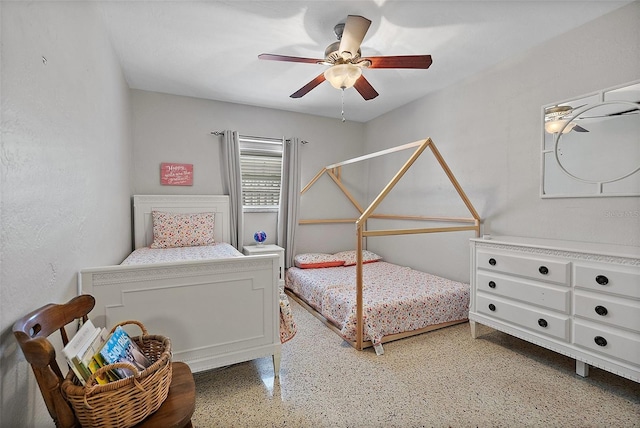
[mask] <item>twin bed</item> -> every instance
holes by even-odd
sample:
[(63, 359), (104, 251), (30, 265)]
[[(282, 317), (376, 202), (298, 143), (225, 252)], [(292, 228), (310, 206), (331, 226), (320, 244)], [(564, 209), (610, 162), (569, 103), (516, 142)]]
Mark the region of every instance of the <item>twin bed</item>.
[[(244, 256), (229, 244), (230, 229), (228, 196), (206, 195), (136, 195), (133, 199), (133, 223), (135, 251), (120, 265), (83, 269), (79, 275), (79, 292), (93, 295), (97, 303), (91, 315), (97, 325), (110, 327), (119, 322), (132, 319), (141, 321), (151, 334), (161, 334), (171, 338), (174, 360), (188, 363), (194, 373), (266, 356), (272, 356), (275, 375), (279, 372), (281, 344), (295, 335), (295, 323), (291, 316), (288, 300), (279, 286), (279, 263), (277, 255)], [(153, 211), (167, 214), (163, 220), (168, 226), (163, 248), (148, 248), (154, 244)], [(175, 236), (176, 224), (183, 217), (191, 221), (191, 232), (185, 237)], [(214, 240), (208, 245), (187, 246), (192, 242), (202, 245), (202, 239)]]

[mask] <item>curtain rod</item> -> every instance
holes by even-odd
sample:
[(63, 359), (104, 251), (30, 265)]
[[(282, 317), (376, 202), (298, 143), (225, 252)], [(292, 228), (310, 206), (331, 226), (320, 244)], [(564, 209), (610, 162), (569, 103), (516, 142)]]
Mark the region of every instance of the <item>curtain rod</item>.
[[(251, 140), (265, 141), (282, 142), (284, 138), (282, 137), (278, 138), (268, 137), (259, 137), (240, 134), (238, 134), (238, 135), (240, 139)], [(213, 135), (220, 136), (225, 135), (225, 131), (211, 131), (212, 136)]]
[[(242, 135), (238, 135), (242, 138), (254, 139), (263, 140), (267, 140), (271, 139), (272, 140), (277, 140), (273, 138), (259, 137), (255, 137)], [(221, 136), (225, 134), (225, 131), (210, 131), (211, 135)], [(300, 140), (302, 144), (308, 144), (309, 142), (304, 140)], [(285, 142), (289, 142), (292, 140), (290, 139), (286, 139)]]

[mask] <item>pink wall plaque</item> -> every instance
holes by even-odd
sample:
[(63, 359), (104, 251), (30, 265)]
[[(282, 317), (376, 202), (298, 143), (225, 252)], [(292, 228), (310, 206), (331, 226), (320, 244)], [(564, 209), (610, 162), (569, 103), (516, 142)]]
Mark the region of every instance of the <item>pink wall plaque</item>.
[(161, 163), (160, 167), (161, 185), (185, 186), (189, 186), (193, 185), (193, 164), (165, 163)]

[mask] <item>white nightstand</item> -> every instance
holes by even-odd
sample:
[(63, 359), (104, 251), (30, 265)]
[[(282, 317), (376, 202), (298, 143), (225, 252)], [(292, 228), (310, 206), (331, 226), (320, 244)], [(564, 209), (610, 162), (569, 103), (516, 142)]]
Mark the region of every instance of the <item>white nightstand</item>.
[(261, 246), (256, 245), (244, 246), (243, 251), (245, 255), (272, 254), (277, 254), (279, 257), (279, 283), (280, 287), (284, 287), (284, 249), (276, 245), (270, 244), (259, 245)]

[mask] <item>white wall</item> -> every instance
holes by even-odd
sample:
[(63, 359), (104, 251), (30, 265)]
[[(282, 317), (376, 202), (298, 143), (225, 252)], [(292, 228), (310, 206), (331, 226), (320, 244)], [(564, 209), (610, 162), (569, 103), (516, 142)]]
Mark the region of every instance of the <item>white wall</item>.
[[(132, 90), (134, 125), (134, 185), (136, 194), (221, 194), (223, 190), (221, 174), (223, 160), (220, 154), (222, 137), (211, 135), (211, 131), (236, 130), (242, 135), (278, 138), (296, 137), (309, 142), (301, 146), (302, 172), (303, 186), (324, 166), (361, 154), (363, 150), (364, 124), (349, 122), (283, 111), (137, 90)], [(302, 251), (339, 250), (348, 246), (353, 247), (355, 235), (338, 234), (335, 239), (326, 239), (326, 226), (303, 226), (299, 232), (301, 244), (298, 249)], [(347, 203), (326, 205), (326, 183), (320, 183), (313, 191), (302, 197), (303, 205), (301, 216), (306, 219), (317, 215), (318, 211), (323, 211), (323, 215), (344, 216), (344, 212), (348, 212)], [(194, 186), (161, 186), (159, 171), (161, 162), (175, 162), (194, 164)], [(267, 243), (275, 243), (276, 221), (275, 214), (248, 213), (245, 218), (245, 245), (253, 244), (253, 233), (257, 230), (265, 230), (268, 236)], [(350, 179), (360, 188), (360, 194), (364, 193), (363, 169), (356, 169)]]
[[(484, 228), (494, 235), (502, 234), (632, 245), (640, 245), (640, 197), (544, 199), (539, 198), (542, 127), (541, 122), (541, 106), (640, 78), (640, 2), (635, 2), (561, 36), (468, 80), (398, 109), (366, 124), (367, 152), (427, 137), (433, 139), (484, 221)], [(369, 249), (378, 250), (392, 259), (455, 279), (468, 281), (468, 239), (472, 233), (462, 233), (390, 238), (369, 241)], [(444, 178), (436, 174), (437, 169), (430, 165), (416, 170), (403, 192), (417, 197), (409, 199), (403, 196), (390, 202), (402, 205), (403, 209), (426, 209), (428, 214), (466, 215), (464, 205), (452, 210), (456, 195), (444, 191), (450, 187)], [(375, 174), (369, 174), (369, 193), (381, 185), (380, 171), (389, 169), (379, 164)], [(636, 215), (612, 217), (610, 211), (636, 213)]]
[(65, 302), (76, 294), (76, 272), (84, 267), (120, 262), (130, 247), (131, 113), (128, 89), (95, 7), (91, 2), (1, 2), (1, 84), (2, 120), (0, 204), (1, 234), (0, 295), (0, 370), (1, 396), (0, 427), (30, 427), (53, 426), (32, 373), (10, 329), (16, 319), (49, 302)]

